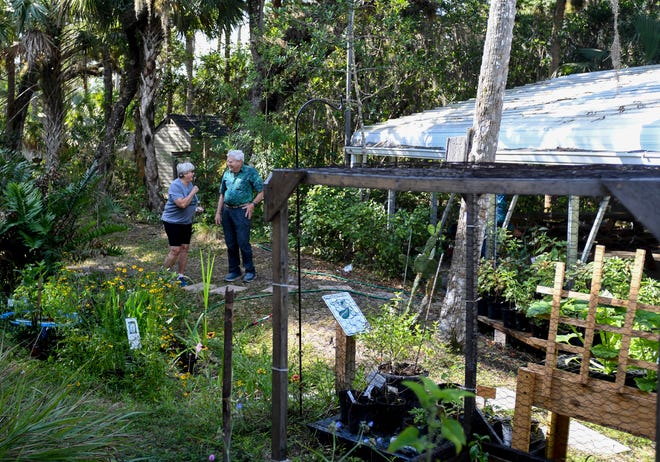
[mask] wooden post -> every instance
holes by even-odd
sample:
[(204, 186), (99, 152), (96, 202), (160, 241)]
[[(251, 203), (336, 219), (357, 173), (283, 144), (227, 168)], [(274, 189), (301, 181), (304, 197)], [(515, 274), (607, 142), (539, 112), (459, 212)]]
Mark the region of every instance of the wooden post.
[(552, 412), (550, 414), (550, 423), (548, 433), (546, 452), (546, 457), (556, 462), (562, 462), (566, 461), (567, 455), (570, 421), (570, 417)]
[(616, 383), (620, 392), (623, 392), (628, 365), (629, 353), (633, 328), (637, 310), (639, 290), (642, 278), (646, 251), (638, 248), (634, 263), (627, 304), (619, 355), (618, 360), (618, 366), (616, 376)]
[(552, 309), (550, 317), (549, 331), (546, 346), (545, 373), (543, 387), (543, 392), (546, 397), (550, 395), (552, 376), (552, 372), (556, 365), (557, 352), (556, 339), (559, 322), (560, 308), (562, 296), (562, 290), (565, 271), (565, 264), (562, 262), (557, 262), (554, 284), (552, 293), (553, 297), (552, 302)]
[[(466, 327), (465, 354), (465, 390), (476, 393), (477, 377), (477, 334), (476, 298), (478, 249), (481, 244), (478, 240), (476, 223), (478, 206), (476, 194), (468, 194), (464, 196), (466, 207), (466, 227), (465, 246), (466, 252), (465, 263), (466, 273), (465, 294), (465, 307), (466, 311), (465, 318)], [(475, 397), (465, 397), (464, 402), (464, 420), (463, 425), (466, 436), (471, 434), (473, 417), (476, 406)]]
[(277, 214), (272, 217), (272, 257), (273, 295), (272, 299), (273, 309), (273, 348), (272, 371), (272, 457), (272, 461), (284, 461), (287, 457), (288, 361), (287, 354), (288, 340), (288, 208), (285, 201)]
[(335, 375), (335, 389), (337, 392), (351, 389), (355, 374), (356, 368), (355, 364), (356, 346), (355, 338), (345, 334), (341, 326), (337, 321), (336, 326)]
[(228, 288), (225, 294), (224, 329), (223, 371), (222, 390), (222, 416), (224, 443), (223, 462), (230, 462), (231, 432), (231, 410), (233, 346), (232, 347), (233, 329), (233, 314), (234, 292)]
[(597, 310), (599, 302), (599, 298), (601, 287), (602, 273), (604, 262), (604, 256), (605, 250), (604, 246), (597, 246), (594, 261), (588, 312), (586, 320), (585, 332), (584, 336), (580, 377), (581, 383), (586, 384), (589, 379), (589, 372), (591, 353), (595, 331)]
[(521, 366), (518, 373), (516, 388), (516, 395), (511, 444), (512, 448), (527, 452), (529, 451), (530, 439), (530, 433), (533, 399), (535, 384), (535, 375)]

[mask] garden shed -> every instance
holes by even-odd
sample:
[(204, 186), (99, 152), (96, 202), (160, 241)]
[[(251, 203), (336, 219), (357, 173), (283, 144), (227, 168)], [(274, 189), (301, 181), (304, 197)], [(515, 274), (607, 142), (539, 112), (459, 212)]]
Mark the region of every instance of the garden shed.
[(161, 188), (166, 192), (172, 180), (176, 178), (176, 164), (189, 159), (191, 152), (200, 152), (204, 155), (212, 149), (213, 142), (227, 135), (228, 130), (220, 117), (204, 115), (191, 115), (169, 114), (155, 129), (154, 142)]

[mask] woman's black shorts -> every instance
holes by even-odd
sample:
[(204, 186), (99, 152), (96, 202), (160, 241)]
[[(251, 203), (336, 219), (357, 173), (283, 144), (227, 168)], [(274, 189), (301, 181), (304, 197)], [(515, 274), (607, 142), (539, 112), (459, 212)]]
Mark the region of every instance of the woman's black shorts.
[(168, 239), (169, 246), (174, 247), (178, 247), (184, 244), (190, 244), (192, 233), (192, 224), (178, 224), (166, 222), (163, 221), (164, 226)]

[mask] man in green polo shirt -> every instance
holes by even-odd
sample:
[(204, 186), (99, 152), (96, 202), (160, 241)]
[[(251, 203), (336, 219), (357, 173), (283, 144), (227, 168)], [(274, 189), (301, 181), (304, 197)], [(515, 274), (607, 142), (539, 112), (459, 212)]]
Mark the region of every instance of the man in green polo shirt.
[(219, 198), (215, 218), (216, 225), (222, 223), (228, 254), (228, 273), (223, 280), (227, 282), (234, 282), (242, 276), (240, 265), (242, 259), (245, 272), (242, 280), (247, 283), (255, 279), (256, 275), (250, 241), (251, 219), (255, 208), (263, 199), (263, 181), (255, 168), (244, 164), (244, 153), (240, 150), (230, 150), (227, 154), (227, 168), (223, 174), (219, 191)]

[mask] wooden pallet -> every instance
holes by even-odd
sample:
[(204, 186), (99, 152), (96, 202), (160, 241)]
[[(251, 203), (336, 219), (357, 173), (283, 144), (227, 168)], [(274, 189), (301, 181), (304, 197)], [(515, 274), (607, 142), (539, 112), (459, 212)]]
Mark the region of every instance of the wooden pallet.
[[(550, 411), (550, 426), (547, 438), (547, 458), (560, 461), (566, 458), (570, 417), (655, 440), (657, 394), (642, 391), (625, 383), (626, 373), (630, 367), (658, 371), (658, 364), (630, 358), (631, 339), (636, 337), (656, 341), (660, 340), (658, 333), (633, 329), (635, 317), (638, 310), (660, 313), (660, 307), (643, 304), (637, 301), (642, 277), (645, 254), (645, 250), (638, 250), (636, 254), (628, 299), (622, 300), (600, 296), (605, 247), (598, 246), (595, 253), (591, 291), (587, 294), (564, 290), (565, 263), (557, 263), (553, 288), (538, 287), (536, 292), (552, 295), (552, 307), (548, 339), (533, 339), (536, 345), (545, 345), (546, 358), (544, 365), (533, 364), (520, 368), (518, 373), (513, 428), (512, 448), (524, 450), (529, 447), (532, 406)], [(621, 346), (617, 362), (616, 379), (611, 382), (590, 376), (589, 367), (594, 336), (600, 332), (608, 332), (621, 334)], [(624, 325), (620, 327), (596, 323), (597, 308), (603, 305), (626, 308)], [(588, 314), (585, 320), (560, 315), (561, 300), (568, 298), (588, 301)], [(584, 341), (582, 346), (570, 345), (556, 341), (559, 324), (573, 325), (584, 330)], [(579, 374), (557, 368), (557, 359), (560, 351), (565, 351), (579, 356), (581, 360)]]

